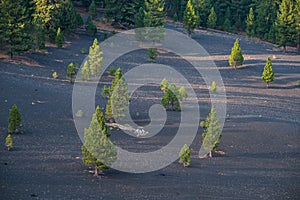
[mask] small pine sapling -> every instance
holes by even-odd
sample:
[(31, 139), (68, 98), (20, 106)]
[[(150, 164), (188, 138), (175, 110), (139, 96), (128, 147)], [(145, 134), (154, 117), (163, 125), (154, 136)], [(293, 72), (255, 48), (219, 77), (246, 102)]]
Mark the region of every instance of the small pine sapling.
[(212, 106), (209, 116), (206, 118), (205, 127), (206, 128), (202, 134), (203, 139), (203, 143), (204, 149), (209, 151), (209, 157), (212, 157), (212, 151), (217, 151), (220, 139), (222, 136), (220, 129), (217, 115), (214, 108)]
[(148, 51), (148, 61), (150, 62), (154, 62), (156, 60), (157, 56), (157, 49), (155, 48), (149, 48)]
[(212, 92), (216, 92), (217, 88), (217, 85), (215, 81), (214, 80), (211, 84), (210, 91)]
[(241, 66), (243, 64), (244, 58), (242, 54), (242, 51), (239, 44), (239, 40), (237, 38), (232, 49), (231, 54), (229, 58), (229, 64), (230, 66), (235, 68), (235, 70), (237, 66)]
[(11, 136), (11, 134), (8, 134), (7, 138), (6, 136), (6, 143), (5, 143), (8, 150), (9, 152), (10, 150), (13, 146), (13, 140)]
[(55, 37), (55, 42), (58, 48), (62, 48), (64, 41), (64, 36), (62, 32), (61, 31), (60, 26), (57, 31), (56, 38)]
[(21, 126), (21, 116), (19, 111), (18, 110), (17, 106), (14, 104), (12, 107), (12, 109), (10, 109), (9, 116), (8, 133), (13, 133), (18, 132)]
[(262, 79), (265, 83), (266, 81), (267, 87), (268, 89), (269, 87), (269, 83), (274, 81), (274, 72), (273, 72), (271, 59), (272, 58), (268, 57), (266, 63), (265, 67), (264, 65), (264, 70), (262, 74)]
[(76, 74), (76, 68), (74, 64), (72, 63), (70, 63), (67, 68), (67, 79), (70, 80), (71, 84), (73, 81), (73, 76), (77, 75)]
[(180, 159), (179, 162), (181, 165), (182, 163), (184, 167), (186, 167), (190, 166), (191, 159), (190, 156), (191, 151), (190, 150), (187, 144), (185, 144), (181, 149), (179, 155)]

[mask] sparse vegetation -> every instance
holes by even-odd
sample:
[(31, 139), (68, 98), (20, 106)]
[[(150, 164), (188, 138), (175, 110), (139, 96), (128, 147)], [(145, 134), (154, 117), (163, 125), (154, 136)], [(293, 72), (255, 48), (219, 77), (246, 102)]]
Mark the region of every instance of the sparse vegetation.
[(8, 150), (9, 152), (10, 150), (13, 146), (13, 140), (10, 133), (9, 135), (8, 133), (8, 135), (5, 140), (6, 140), (5, 144)]
[(52, 74), (52, 76), (55, 80), (58, 76), (58, 75), (56, 71), (55, 70)]
[(217, 88), (217, 85), (215, 81), (214, 80), (211, 84), (210, 89), (211, 92), (216, 92)]
[(10, 110), (9, 112), (8, 127), (8, 133), (13, 133), (18, 132), (21, 127), (21, 116), (19, 111), (16, 105), (14, 104)]
[(77, 110), (77, 112), (75, 114), (76, 117), (83, 117), (83, 111), (81, 109)]
[(155, 48), (149, 48), (148, 51), (148, 61), (150, 62), (154, 62), (156, 60), (157, 56), (157, 49)]
[(70, 80), (71, 84), (72, 83), (74, 79), (73, 78), (74, 75), (75, 77), (76, 73), (76, 68), (74, 64), (72, 63), (70, 63), (67, 68), (67, 79)]
[(229, 58), (229, 64), (230, 66), (235, 68), (235, 70), (237, 66), (241, 66), (243, 64), (244, 58), (242, 54), (242, 51), (239, 44), (239, 40), (237, 38), (236, 40), (233, 47), (231, 51), (231, 54)]
[(187, 144), (186, 144), (181, 148), (179, 156), (180, 158), (179, 163), (183, 164), (184, 167), (189, 167), (190, 165), (191, 159), (190, 154), (191, 152)]
[(220, 128), (218, 118), (214, 108), (212, 107), (210, 112), (205, 122), (205, 129), (202, 134), (203, 139), (203, 143), (204, 149), (209, 151), (209, 157), (212, 157), (212, 152), (214, 149), (214, 151), (218, 150), (218, 146), (220, 142), (220, 138), (222, 137), (222, 133), (220, 132)]
[(265, 83), (266, 81), (267, 87), (267, 88), (269, 87), (269, 83), (274, 81), (274, 71), (273, 73), (271, 58), (269, 57), (268, 56), (265, 67), (264, 66), (264, 70), (262, 74), (262, 79)]

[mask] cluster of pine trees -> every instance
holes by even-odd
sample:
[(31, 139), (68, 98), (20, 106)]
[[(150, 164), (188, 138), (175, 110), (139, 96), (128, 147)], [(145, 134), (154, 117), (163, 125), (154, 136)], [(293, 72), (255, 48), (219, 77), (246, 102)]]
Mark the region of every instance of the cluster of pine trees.
[[(284, 47), (287, 45), (299, 45), (299, 40), (300, 0), (131, 0), (127, 1), (119, 0), (113, 0), (109, 1), (103, 1), (101, 5), (105, 6), (105, 18), (113, 24), (122, 28), (143, 27), (148, 26), (147, 22), (154, 20), (158, 22), (164, 20), (164, 16), (166, 15), (176, 20), (184, 21), (189, 20), (186, 27), (190, 35), (194, 27), (212, 28), (222, 30), (229, 32), (244, 32), (251, 37), (257, 37), (280, 45)], [(144, 17), (150, 16), (150, 20)], [(152, 23), (151, 26), (157, 26)], [(151, 13), (147, 12), (151, 9)], [(163, 10), (163, 13), (159, 13)]]
[(54, 43), (58, 39), (59, 46), (61, 46), (61, 37), (57, 39), (58, 31), (59, 35), (70, 32), (75, 29), (75, 27), (83, 23), (80, 14), (76, 12), (73, 3), (69, 0), (35, 0), (31, 1), (23, 0), (1, 0), (0, 5), (0, 39), (1, 49), (7, 49), (12, 59), (14, 54), (18, 54), (33, 48), (44, 49), (46, 40)]

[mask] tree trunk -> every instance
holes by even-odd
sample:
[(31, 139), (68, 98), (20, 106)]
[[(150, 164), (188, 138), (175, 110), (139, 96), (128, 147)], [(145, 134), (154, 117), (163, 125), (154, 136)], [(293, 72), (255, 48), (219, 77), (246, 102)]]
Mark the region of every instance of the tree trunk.
[(214, 157), (212, 155), (212, 150), (210, 150), (209, 155), (210, 158)]
[(267, 82), (267, 88), (269, 88), (269, 82)]
[(237, 69), (236, 66), (237, 61), (234, 61), (233, 65), (234, 63), (234, 69)]
[(10, 147), (7, 147), (8, 151), (10, 151)]
[(283, 48), (283, 52), (286, 53), (286, 45), (284, 45)]
[(99, 172), (97, 166), (95, 166), (94, 175), (94, 176), (98, 176)]

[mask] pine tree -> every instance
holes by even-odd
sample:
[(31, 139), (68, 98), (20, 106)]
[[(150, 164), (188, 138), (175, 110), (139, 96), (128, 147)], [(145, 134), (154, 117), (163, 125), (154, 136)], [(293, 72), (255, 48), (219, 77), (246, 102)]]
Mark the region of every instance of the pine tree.
[(157, 56), (157, 48), (149, 48), (148, 51), (148, 61), (150, 62), (154, 62), (156, 60)]
[(92, 19), (96, 19), (98, 14), (97, 11), (96, 5), (94, 0), (92, 0), (91, 4), (90, 4), (88, 12), (89, 16), (91, 16)]
[(218, 150), (219, 141), (222, 136), (222, 133), (221, 133), (218, 121), (218, 118), (214, 108), (212, 106), (209, 116), (207, 117), (206, 124), (206, 128), (202, 134), (203, 140), (203, 145), (205, 150), (209, 150), (209, 157), (212, 157), (212, 153), (213, 149), (214, 151)]
[(94, 36), (97, 32), (97, 27), (92, 20), (93, 19), (89, 16), (87, 19), (85, 29), (86, 27), (87, 32), (89, 36)]
[(84, 63), (84, 64), (81, 70), (80, 76), (82, 80), (89, 81), (90, 79), (90, 70), (89, 65), (87, 59)]
[(243, 64), (244, 58), (242, 54), (242, 53), (241, 49), (239, 45), (239, 41), (237, 38), (232, 49), (231, 54), (229, 58), (229, 64), (230, 66), (235, 68), (235, 70), (237, 66), (241, 66)]
[(279, 7), (279, 10), (277, 14), (276, 26), (277, 28), (277, 42), (279, 46), (283, 46), (284, 47), (284, 51), (286, 51), (286, 46), (290, 44), (296, 44), (299, 36), (298, 35), (298, 31), (297, 10), (296, 3), (292, 0), (283, 0)]
[(203, 27), (207, 27), (207, 18), (209, 15), (210, 10), (211, 6), (211, 0), (193, 0), (195, 10), (197, 17), (197, 24)]
[(266, 63), (265, 67), (264, 65), (264, 70), (262, 74), (262, 79), (265, 83), (266, 81), (267, 87), (267, 88), (269, 87), (269, 83), (274, 81), (274, 72), (273, 72), (271, 59), (272, 58), (268, 57)]
[(180, 97), (178, 89), (175, 84), (171, 84), (170, 86), (164, 94), (161, 100), (161, 102), (162, 106), (166, 108), (170, 106), (172, 111), (179, 110), (180, 112), (181, 108), (178, 98), (179, 99)]
[(94, 114), (93, 115), (92, 120), (90, 124), (90, 127), (84, 131), (84, 145), (82, 146), (83, 162), (88, 165), (91, 165), (95, 167), (94, 175), (96, 176), (99, 174), (99, 170), (101, 171), (105, 169), (108, 169), (112, 163), (116, 160), (117, 156), (117, 151), (114, 144), (112, 143), (110, 139), (107, 135), (109, 134), (107, 128), (100, 127), (100, 125), (97, 119), (97, 117), (96, 113)]
[(217, 16), (215, 12), (214, 8), (213, 6), (210, 10), (210, 13), (208, 17), (207, 25), (208, 27), (213, 29), (216, 28), (217, 22)]
[(103, 113), (102, 113), (100, 108), (98, 105), (96, 108), (95, 114), (96, 113), (97, 120), (103, 133), (104, 134), (108, 137), (112, 136), (111, 135), (106, 129), (107, 129), (106, 123)]
[(36, 45), (39, 50), (44, 50), (45, 48), (45, 44), (46, 38), (45, 33), (45, 29), (43, 25), (42, 21), (40, 17), (37, 17), (33, 22), (34, 28), (35, 30), (34, 37)]
[(0, 15), (1, 19), (0, 26), (0, 43), (5, 46), (9, 53), (12, 60), (14, 54), (19, 53), (25, 52), (31, 48), (30, 43), (32, 40), (29, 27), (30, 19), (28, 13), (28, 8), (24, 5), (24, 1), (20, 0), (2, 0), (0, 3), (0, 9), (1, 7)]
[(191, 0), (189, 0), (187, 3), (185, 11), (184, 10), (183, 23), (184, 27), (187, 31), (189, 36), (193, 33), (195, 28), (196, 28), (197, 22), (197, 16), (196, 16), (194, 8)]
[(111, 97), (108, 98), (108, 104), (107, 102), (105, 116), (106, 120), (110, 122), (114, 122), (114, 120), (112, 108), (112, 104)]
[(246, 34), (249, 36), (253, 37), (255, 33), (255, 31), (254, 22), (255, 22), (253, 9), (252, 6), (249, 11), (249, 13), (247, 17), (246, 24)]
[(185, 144), (181, 149), (179, 155), (180, 158), (179, 163), (183, 164), (184, 168), (185, 167), (191, 166), (190, 165), (191, 160), (190, 155), (191, 152), (187, 144)]
[(9, 113), (9, 117), (8, 122), (9, 122), (8, 127), (8, 132), (10, 133), (14, 133), (18, 131), (20, 129), (21, 125), (21, 116), (16, 105), (14, 104), (12, 107), (12, 108)]
[(97, 76), (101, 74), (102, 70), (102, 66), (103, 54), (100, 48), (100, 47), (99, 43), (97, 39), (94, 39), (93, 45), (89, 48), (89, 57), (88, 55), (89, 60), (90, 72), (93, 77), (94, 75), (94, 79), (96, 79)]
[(59, 12), (63, 11), (61, 9), (62, 3), (61, 1), (51, 0), (33, 0), (34, 2), (35, 7), (35, 11), (33, 15), (34, 20), (39, 17), (42, 21), (42, 23), (46, 32), (49, 36), (49, 39), (52, 41), (56, 40), (55, 39), (56, 31), (59, 26), (59, 21), (61, 18), (62, 14)]
[(160, 89), (165, 93), (168, 88), (169, 84), (168, 85), (168, 81), (165, 77), (161, 82)]
[(125, 114), (128, 108), (129, 102), (130, 96), (129, 98), (128, 87), (126, 81), (124, 78), (125, 77), (121, 77), (117, 83), (113, 88), (111, 95), (111, 104), (114, 118), (117, 119), (124, 117), (125, 117)]
[(78, 14), (81, 15), (78, 13), (77, 13), (73, 4), (71, 1), (72, 0), (63, 0), (65, 1), (61, 1), (61, 5), (59, 8), (56, 17), (60, 20), (57, 22), (57, 26), (61, 27), (61, 28), (64, 33), (68, 33), (76, 28), (77, 25), (81, 25), (83, 24), (78, 24), (77, 17)]
[(163, 28), (165, 24), (165, 14), (164, 9), (165, 1), (163, 0), (145, 0), (144, 20), (144, 26), (147, 27), (161, 27)]
[(64, 41), (64, 36), (62, 32), (61, 31), (60, 26), (57, 30), (57, 32), (55, 40), (56, 44), (58, 48), (62, 48)]
[(71, 62), (68, 66), (67, 71), (67, 79), (70, 80), (71, 84), (73, 81), (73, 76), (77, 75), (76, 74), (76, 68), (74, 64), (72, 63)]
[(6, 144), (5, 142), (7, 149), (8, 147), (8, 151), (10, 151), (10, 150), (13, 146), (13, 140), (11, 136), (11, 134), (7, 134), (9, 135), (6, 137)]
[(135, 16), (135, 23), (134, 21), (135, 25), (135, 28), (140, 28), (144, 27), (144, 8), (142, 7), (140, 7), (138, 12)]
[(232, 22), (231, 18), (232, 18), (231, 16), (230, 7), (227, 7), (225, 17), (224, 23), (223, 23), (222, 27), (224, 31), (231, 32), (232, 30)]

